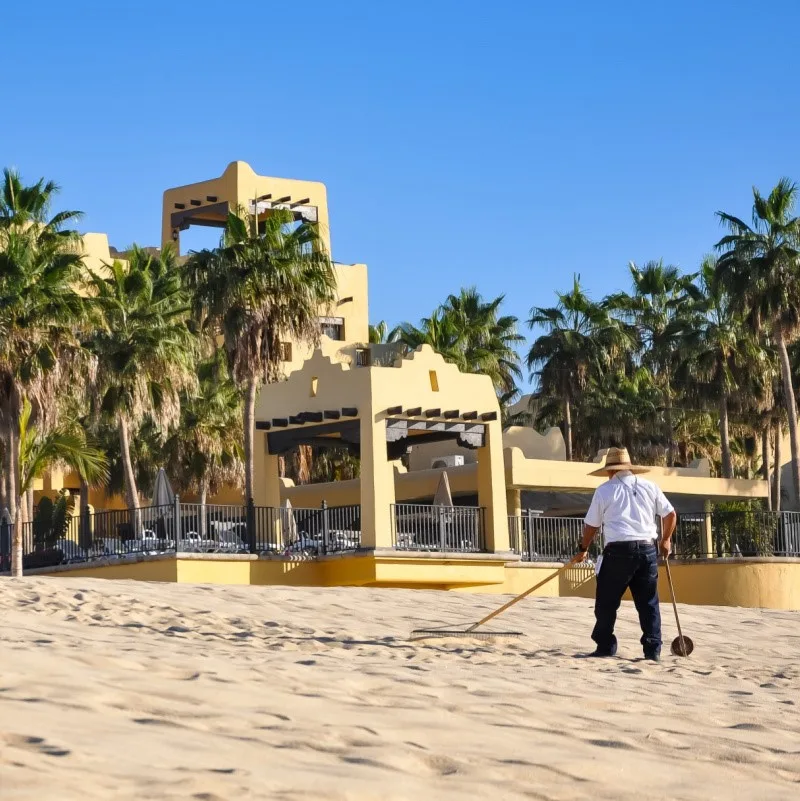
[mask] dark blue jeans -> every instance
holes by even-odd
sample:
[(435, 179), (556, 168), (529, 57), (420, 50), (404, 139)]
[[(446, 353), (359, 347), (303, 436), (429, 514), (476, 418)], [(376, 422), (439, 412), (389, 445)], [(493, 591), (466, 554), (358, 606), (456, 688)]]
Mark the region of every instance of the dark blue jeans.
[(596, 622), (592, 636), (599, 652), (613, 655), (617, 649), (617, 640), (614, 633), (617, 612), (626, 589), (630, 588), (643, 633), (640, 641), (646, 657), (661, 654), (661, 621), (657, 587), (658, 575), (658, 558), (655, 545), (649, 541), (609, 543), (604, 549), (601, 567), (597, 577), (595, 612)]

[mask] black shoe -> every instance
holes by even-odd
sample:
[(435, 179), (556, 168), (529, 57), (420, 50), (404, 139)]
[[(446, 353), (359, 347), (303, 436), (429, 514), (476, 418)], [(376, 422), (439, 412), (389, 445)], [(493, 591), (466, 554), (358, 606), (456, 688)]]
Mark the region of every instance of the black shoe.
[(643, 658), (647, 661), (660, 662), (661, 658), (659, 653), (652, 653), (650, 654), (645, 654)]
[(616, 652), (598, 649), (593, 652), (586, 655), (591, 658), (605, 658), (614, 657)]

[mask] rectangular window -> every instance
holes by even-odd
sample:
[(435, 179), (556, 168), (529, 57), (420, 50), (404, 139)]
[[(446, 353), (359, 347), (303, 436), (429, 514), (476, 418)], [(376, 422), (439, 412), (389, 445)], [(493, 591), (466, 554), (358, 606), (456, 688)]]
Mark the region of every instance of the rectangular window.
[(324, 317), (320, 319), (320, 330), (321, 334), (326, 336), (335, 341), (344, 341), (345, 335), (344, 319), (340, 317)]
[(281, 361), (286, 362), (292, 362), (292, 342), (280, 342), (280, 357)]

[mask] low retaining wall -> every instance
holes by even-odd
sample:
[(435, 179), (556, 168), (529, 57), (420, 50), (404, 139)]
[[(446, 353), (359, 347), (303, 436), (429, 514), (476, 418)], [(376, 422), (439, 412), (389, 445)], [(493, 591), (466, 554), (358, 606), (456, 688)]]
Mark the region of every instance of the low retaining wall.
[[(743, 558), (721, 559), (709, 559), (671, 562), (671, 572), (678, 602), (685, 604), (731, 606), (793, 610), (800, 610), (800, 559), (782, 558)], [(469, 591), (497, 594), (518, 594), (533, 586), (557, 570), (562, 565), (539, 563), (518, 563), (506, 566), (504, 582), (499, 585), (473, 588)], [(593, 568), (580, 566), (571, 568), (533, 594), (542, 597), (594, 597), (596, 585)], [(662, 602), (670, 602), (665, 566), (660, 565), (659, 594)]]
[[(369, 552), (305, 561), (287, 561), (247, 555), (191, 554), (134, 557), (113, 562), (63, 566), (32, 571), (28, 574), (189, 583), (248, 585), (409, 587), (514, 595), (523, 592), (549, 576), (559, 568), (560, 564), (505, 562), (502, 555), (454, 555)], [(673, 561), (671, 569), (678, 602), (686, 604), (800, 610), (800, 559), (778, 558), (737, 558), (682, 561)], [(590, 566), (574, 566), (535, 592), (542, 597), (593, 597), (595, 590), (594, 569)], [(665, 569), (661, 566), (660, 595), (663, 602), (670, 601)]]

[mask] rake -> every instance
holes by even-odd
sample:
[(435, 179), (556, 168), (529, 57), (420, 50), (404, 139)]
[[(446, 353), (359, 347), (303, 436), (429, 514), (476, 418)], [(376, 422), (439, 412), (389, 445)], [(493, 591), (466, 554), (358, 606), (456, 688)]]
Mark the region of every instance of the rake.
[(675, 618), (679, 636), (672, 641), (671, 646), (671, 653), (676, 656), (688, 657), (694, 649), (693, 641), (687, 636), (683, 635), (679, 619), (674, 588), (669, 565), (669, 556), (667, 555), (664, 560)]
[(412, 630), (410, 640), (427, 639), (432, 638), (465, 637), (485, 640), (508, 639), (515, 639), (523, 636), (523, 632), (509, 631), (475, 631), (480, 627), (502, 613), (551, 581), (577, 562), (575, 557), (545, 579), (528, 589), (475, 623), (462, 629), (447, 627)]

